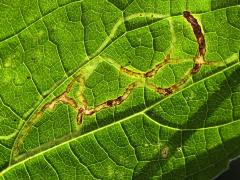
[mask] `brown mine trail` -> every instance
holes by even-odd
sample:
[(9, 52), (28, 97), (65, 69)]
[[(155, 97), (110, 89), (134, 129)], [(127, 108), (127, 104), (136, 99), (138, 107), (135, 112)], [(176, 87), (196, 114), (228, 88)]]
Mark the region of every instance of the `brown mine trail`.
[(100, 104), (93, 108), (88, 109), (87, 107), (80, 107), (78, 110), (77, 120), (78, 124), (81, 124), (82, 122), (83, 116), (87, 115), (88, 116), (100, 111), (104, 109), (119, 105), (128, 98), (131, 93), (137, 86), (138, 85), (137, 82), (133, 82), (135, 83), (131, 83), (126, 89), (122, 95), (114, 99), (108, 100)]
[(191, 78), (191, 76), (199, 72), (200, 71), (203, 64), (208, 65), (212, 64), (210, 63), (212, 62), (206, 62), (205, 63), (204, 58), (206, 51), (206, 45), (204, 35), (202, 32), (201, 26), (199, 24), (196, 18), (193, 17), (190, 12), (186, 11), (184, 11), (183, 14), (184, 18), (190, 23), (195, 36), (198, 44), (198, 55), (194, 58), (194, 64), (192, 68), (188, 71), (180, 81), (167, 88), (165, 88), (157, 87), (156, 85), (152, 84), (148, 85), (152, 88), (155, 89), (156, 92), (165, 96), (167, 96), (175, 92)]
[[(204, 57), (206, 52), (206, 45), (205, 38), (200, 25), (199, 24), (196, 18), (188, 11), (184, 11), (183, 13), (183, 17), (189, 22), (191, 26), (196, 39), (198, 44), (198, 54), (193, 58), (194, 64), (192, 68), (180, 79), (180, 81), (166, 88), (159, 87), (154, 84), (147, 84), (147, 86), (154, 90), (158, 93), (162, 95), (167, 96), (174, 93), (176, 91), (190, 79), (193, 75), (198, 73), (201, 69), (202, 65), (210, 65), (217, 64), (216, 62), (212, 61), (213, 62), (208, 62), (204, 61)], [(173, 62), (169, 60), (171, 60), (169, 53), (164, 60), (164, 61), (158, 64), (152, 69), (144, 73), (136, 72), (132, 71), (125, 67), (121, 67), (120, 70), (125, 73), (131, 76), (139, 77), (144, 78), (150, 78), (155, 76), (162, 67)]]
[(205, 40), (204, 36), (202, 32), (201, 27), (198, 22), (197, 19), (192, 16), (190, 12), (186, 11), (185, 12), (184, 10), (183, 15), (185, 18), (191, 25), (196, 38), (199, 46), (199, 56), (204, 56), (206, 51), (206, 47)]
[(170, 63), (170, 55), (168, 54), (164, 60), (164, 61), (156, 65), (155, 66), (155, 67), (148, 71), (144, 73), (140, 72), (136, 72), (128, 69), (125, 67), (121, 66), (120, 71), (129, 75), (132, 76), (143, 78), (150, 78), (156, 75), (159, 70), (165, 65)]
[[(82, 107), (78, 107), (76, 101), (68, 96), (68, 94), (71, 90), (73, 85), (78, 78), (77, 77), (72, 80), (63, 93), (56, 97), (50, 102), (46, 104), (40, 109), (39, 114), (40, 115), (47, 109), (53, 109), (57, 103), (61, 102), (67, 104), (76, 109), (78, 113), (77, 116), (77, 120), (78, 124), (81, 124), (83, 116), (85, 115), (89, 116), (103, 109), (108, 108), (119, 105), (125, 100), (126, 100), (132, 91), (136, 86), (136, 82), (129, 85), (123, 94), (115, 99), (108, 100), (100, 104), (93, 108), (88, 109), (88, 104), (86, 99), (85, 99), (83, 94), (78, 95), (82, 103)], [(186, 83), (189, 78), (194, 74), (200, 71), (202, 64), (206, 64), (204, 61), (204, 57), (206, 50), (205, 38), (202, 32), (201, 27), (197, 21), (197, 19), (192, 16), (190, 12), (184, 10), (183, 14), (184, 18), (190, 23), (198, 43), (198, 55), (194, 58), (195, 64), (191, 70), (186, 74), (184, 76), (180, 81), (167, 88), (162, 88), (152, 84), (148, 86), (155, 90), (156, 92), (165, 96), (167, 96), (175, 92), (181, 86)], [(153, 68), (146, 72), (135, 72), (125, 67), (120, 66), (120, 71), (125, 73), (131, 76), (134, 76), (140, 78), (150, 78), (155, 76), (162, 67), (170, 63), (171, 63), (170, 58), (170, 54), (168, 54), (164, 60), (164, 61), (158, 64)]]
[[(203, 64), (207, 64), (204, 62), (204, 58), (206, 51), (206, 45), (204, 35), (203, 35), (201, 27), (198, 22), (197, 19), (192, 16), (190, 12), (186, 11), (184, 11), (183, 14), (184, 18), (190, 23), (197, 41), (198, 45), (198, 54), (194, 59), (194, 64), (193, 68), (189, 70), (179, 82), (173, 85), (169, 88), (167, 88), (172, 90), (168, 92), (170, 93), (166, 93), (163, 95), (169, 95), (177, 90), (189, 80), (192, 75), (198, 73), (200, 70)], [(165, 88), (165, 92), (166, 90)]]

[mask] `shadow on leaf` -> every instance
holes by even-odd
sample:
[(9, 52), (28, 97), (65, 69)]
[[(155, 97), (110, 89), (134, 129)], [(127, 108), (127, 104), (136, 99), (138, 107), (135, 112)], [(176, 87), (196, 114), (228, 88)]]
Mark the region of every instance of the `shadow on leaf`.
[[(209, 176), (208, 178), (215, 176), (225, 167), (227, 162), (229, 158), (233, 158), (236, 153), (230, 153), (226, 154), (223, 147), (223, 143), (205, 153), (203, 153), (197, 156), (198, 159), (185, 161), (185, 165), (171, 171), (165, 174), (159, 175), (158, 171), (170, 161), (168, 160), (172, 158), (177, 151), (178, 147), (182, 147), (186, 142), (197, 130), (195, 130), (185, 130), (176, 132), (169, 140), (169, 143), (173, 144), (172, 151), (169, 155), (167, 159), (164, 161), (161, 160), (157, 161), (159, 155), (158, 154), (148, 163), (138, 171), (134, 173), (133, 179), (150, 179), (154, 176), (158, 177), (163, 176), (160, 178), (167, 179), (172, 179), (173, 177), (177, 177), (180, 179), (184, 179), (187, 177), (198, 173), (200, 170), (198, 166), (198, 160), (203, 160), (203, 164), (208, 161), (211, 156), (217, 153), (219, 157), (219, 160), (223, 161), (223, 163), (216, 163), (211, 165), (211, 174), (204, 174)], [(196, 113), (189, 117), (189, 121), (195, 121), (199, 120), (199, 115), (204, 112), (208, 109), (208, 117), (212, 115), (220, 107), (221, 103), (231, 96), (231, 93), (225, 93), (229, 91), (229, 87), (233, 88), (240, 85), (240, 66), (238, 66), (229, 75), (225, 73), (226, 78), (220, 85), (218, 90), (211, 94), (204, 105), (202, 105)], [(240, 145), (239, 137), (231, 140), (226, 144), (236, 143)], [(176, 143), (175, 139), (179, 139), (179, 136), (183, 137), (181, 142)], [(221, 99), (215, 99), (221, 95), (222, 102), (219, 101)], [(189, 172), (188, 169), (189, 168), (196, 171), (196, 172), (193, 171)], [(207, 106), (211, 105), (210, 110)], [(226, 86), (227, 83), (229, 86)], [(185, 125), (182, 126), (185, 127)], [(196, 169), (193, 168), (196, 167)]]

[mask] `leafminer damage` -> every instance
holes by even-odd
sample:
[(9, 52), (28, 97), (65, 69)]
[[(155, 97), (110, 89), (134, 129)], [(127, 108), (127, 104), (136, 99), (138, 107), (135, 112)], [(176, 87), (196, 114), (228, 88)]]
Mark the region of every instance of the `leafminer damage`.
[[(127, 100), (130, 95), (137, 87), (141, 86), (145, 86), (150, 89), (163, 96), (168, 96), (172, 94), (181, 88), (194, 74), (198, 73), (201, 69), (202, 65), (214, 65), (216, 62), (206, 62), (204, 58), (206, 51), (206, 45), (204, 35), (200, 26), (196, 18), (193, 17), (190, 12), (184, 10), (183, 16), (190, 24), (198, 44), (198, 54), (192, 58), (193, 62), (192, 68), (187, 71), (180, 81), (173, 84), (169, 87), (165, 88), (159, 87), (154, 84), (148, 82), (148, 79), (152, 78), (165, 66), (171, 64), (176, 64), (181, 63), (181, 59), (172, 59), (169, 54), (165, 57), (163, 61), (157, 64), (151, 69), (145, 72), (139, 72), (132, 70), (127, 67), (119, 66), (121, 68), (117, 69), (122, 73), (126, 74), (137, 79), (137, 80), (131, 83), (126, 87), (124, 92), (116, 98), (107, 100), (99, 104), (94, 107), (89, 107), (87, 100), (84, 95), (83, 90), (85, 86), (85, 78), (83, 74), (74, 77), (72, 81), (68, 84), (64, 92), (59, 95), (55, 97), (49, 102), (39, 108), (29, 122), (25, 124), (20, 133), (13, 148), (12, 155), (13, 158), (18, 155), (18, 148), (23, 144), (23, 139), (27, 136), (29, 132), (31, 127), (42, 117), (43, 113), (47, 110), (53, 110), (57, 104), (61, 103), (66, 104), (73, 108), (77, 112), (76, 123), (80, 126), (83, 122), (84, 116), (91, 116), (104, 109), (111, 108), (120, 105)], [(76, 95), (79, 99), (80, 103), (79, 103), (73, 98), (69, 96), (69, 94), (75, 84), (75, 83), (79, 83), (81, 90), (80, 88)], [(167, 156), (168, 152), (168, 149), (164, 149), (163, 156)], [(138, 82), (145, 82), (143, 83)]]

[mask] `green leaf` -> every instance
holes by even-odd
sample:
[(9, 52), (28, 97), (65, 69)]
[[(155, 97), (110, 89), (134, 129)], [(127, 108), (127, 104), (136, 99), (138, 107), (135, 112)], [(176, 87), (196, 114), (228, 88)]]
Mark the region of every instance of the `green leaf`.
[[(238, 0), (203, 0), (199, 1), (189, 0), (153, 0), (149, 1), (137, 0), (81, 0), (59, 0), (55, 1), (43, 0), (0, 0), (0, 7), (0, 171), (0, 179), (173, 179), (211, 179), (226, 169), (230, 160), (240, 155), (240, 67), (239, 63), (240, 41), (240, 4)], [(192, 17), (183, 16), (183, 11), (189, 11)], [(204, 37), (206, 44), (206, 49), (203, 41)]]

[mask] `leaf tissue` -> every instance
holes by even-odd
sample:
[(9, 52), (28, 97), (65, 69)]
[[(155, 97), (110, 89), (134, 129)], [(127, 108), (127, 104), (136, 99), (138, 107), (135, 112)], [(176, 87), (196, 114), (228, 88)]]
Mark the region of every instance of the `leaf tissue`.
[(240, 0), (147, 0), (17, 0), (0, 0), (0, 180), (31, 179), (171, 179), (213, 179), (226, 169), (230, 160), (240, 155), (240, 66), (239, 62), (240, 42)]

